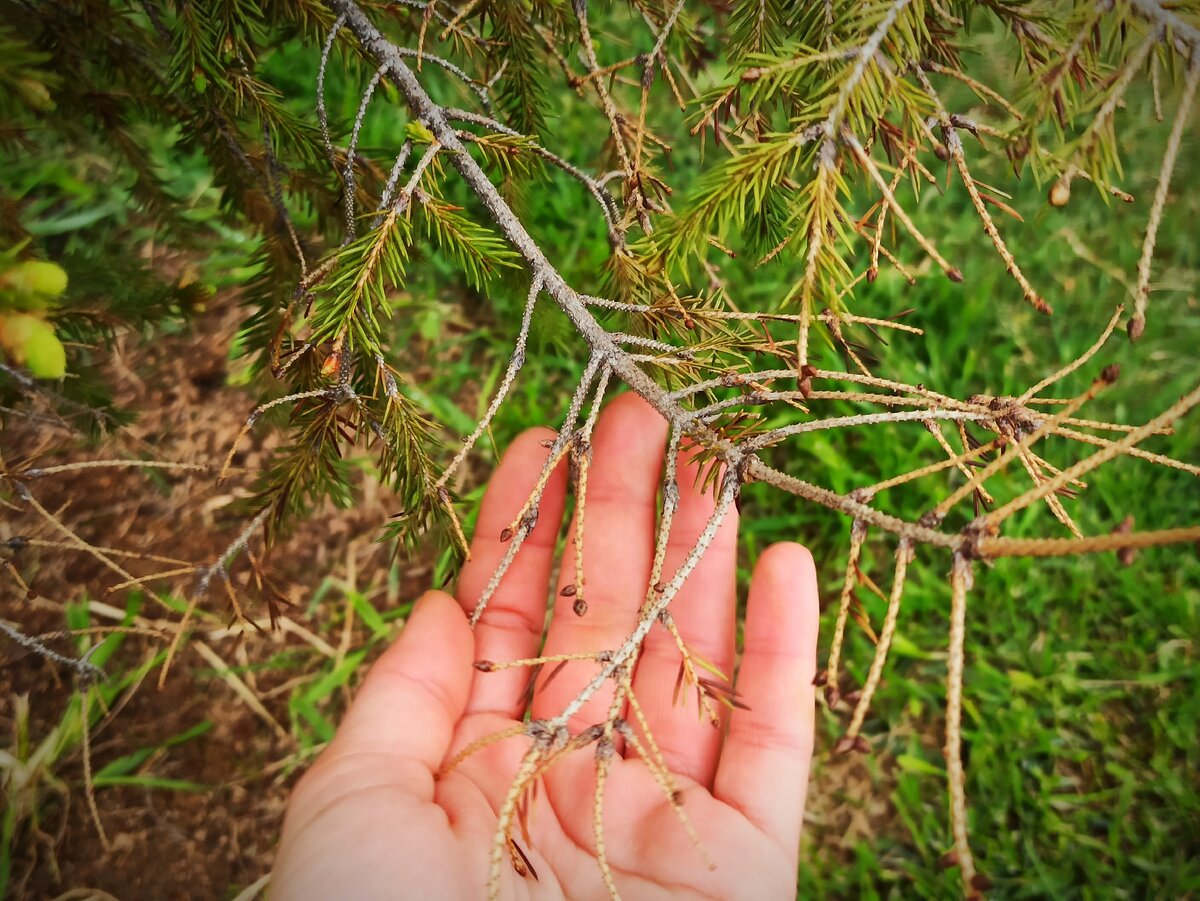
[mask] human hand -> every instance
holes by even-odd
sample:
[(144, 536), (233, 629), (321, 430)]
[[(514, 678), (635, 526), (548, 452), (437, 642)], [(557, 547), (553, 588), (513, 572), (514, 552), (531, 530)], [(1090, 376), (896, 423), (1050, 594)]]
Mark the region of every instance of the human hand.
[[(454, 753), (478, 739), (520, 723), (527, 707), (527, 669), (475, 672), (471, 663), (534, 657), (539, 651), (566, 488), (565, 467), (554, 472), (541, 503), (539, 520), (473, 632), (466, 619), (506, 548), (496, 537), (520, 509), (546, 458), (546, 430), (532, 430), (514, 441), (490, 482), (456, 600), (438, 591), (421, 597), (397, 642), (376, 662), (330, 746), (297, 786), (289, 806), (271, 885), (272, 899), (485, 898), (497, 817), (529, 739), (512, 737), (477, 752), (439, 778), (439, 770)], [(605, 852), (617, 889), (627, 898), (794, 898), (802, 815), (812, 748), (817, 596), (812, 558), (801, 546), (783, 543), (767, 550), (757, 563), (749, 594), (737, 691), (750, 709), (735, 709), (718, 729), (672, 697), (681, 656), (671, 635), (658, 626), (648, 635), (633, 681), (633, 688), (701, 842), (696, 848), (645, 763), (631, 750), (616, 755), (607, 778), (604, 808)], [(579, 618), (565, 602), (555, 608), (543, 654), (618, 648), (634, 628), (650, 577), (666, 422), (633, 394), (611, 402), (596, 425), (588, 487), (584, 565), (588, 613)], [(594, 756), (590, 748), (565, 757), (545, 774), (522, 849), (537, 875), (520, 876), (506, 861), (501, 878), (502, 898), (608, 898), (596, 861), (593, 824)], [(731, 509), (712, 544), (670, 607), (688, 648), (729, 675), (735, 664), (737, 514)], [(714, 509), (712, 494), (692, 488), (696, 467), (685, 451), (679, 462), (680, 495), (664, 573), (677, 569)], [(594, 661), (573, 661), (532, 696), (533, 717), (555, 715), (596, 672)], [(570, 723), (571, 734), (605, 719), (613, 690), (596, 694)], [(572, 554), (566, 554), (559, 584), (573, 584)]]

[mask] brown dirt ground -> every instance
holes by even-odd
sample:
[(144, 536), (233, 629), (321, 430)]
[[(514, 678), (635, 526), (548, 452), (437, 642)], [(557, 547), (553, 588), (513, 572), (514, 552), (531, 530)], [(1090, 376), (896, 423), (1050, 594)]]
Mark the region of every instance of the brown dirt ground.
[[(93, 767), (153, 745), (207, 719), (214, 725), (207, 733), (152, 757), (138, 772), (212, 785), (208, 793), (106, 787), (96, 794), (101, 818), (112, 844), (106, 852), (86, 807), (81, 750), (76, 746), (52, 767), (60, 790), (46, 781), (37, 799), (38, 828), (26, 818), (14, 841), (10, 898), (231, 898), (268, 872), (287, 796), (301, 761), (287, 731), (289, 686), (322, 663), (322, 656), (295, 633), (223, 629), (230, 618), (228, 598), (218, 590), (203, 601), (210, 616), (199, 629), (206, 643), (231, 665), (253, 664), (285, 650), (302, 651), (300, 668), (267, 668), (244, 678), (283, 730), (272, 728), (227, 686), (190, 645), (182, 652), (162, 690), (155, 690), (156, 671), (92, 737)], [(4, 463), (10, 470), (84, 460), (141, 457), (219, 465), (254, 403), (249, 392), (226, 386), (226, 349), (240, 319), (229, 298), (217, 299), (186, 333), (142, 343), (129, 336), (119, 341), (108, 372), (120, 406), (141, 411), (136, 424), (94, 447), (67, 429), (16, 417), (0, 435)], [(245, 477), (218, 488), (212, 475), (167, 473), (163, 479), (132, 469), (98, 469), (51, 476), (28, 483), (37, 501), (88, 543), (203, 562), (215, 560), (242, 526), (225, 508), (246, 489)], [(307, 594), (327, 576), (354, 571), (358, 589), (377, 588), (376, 606), (412, 597), (429, 584), (429, 566), (418, 562), (401, 569), (400, 591), (385, 591), (386, 549), (373, 541), (394, 505), (378, 484), (364, 484), (356, 509), (315, 511), (292, 536), (278, 543), (265, 567), (274, 589), (295, 605), (286, 614), (314, 632), (323, 632), (334, 613), (323, 606), (306, 618)], [(75, 549), (33, 545), (0, 551), (0, 616), (29, 635), (63, 629), (63, 604), (87, 598), (122, 607), (124, 601), (105, 592), (121, 579), (93, 556)], [(13, 747), (17, 695), (28, 695), (34, 743), (57, 724), (73, 688), (69, 671), (0, 638), (0, 749)], [(16, 536), (62, 542), (63, 538), (46, 519), (16, 505), (0, 515), (0, 544)], [(138, 662), (164, 646), (162, 639), (132, 635), (107, 669)], [(232, 572), (248, 615), (267, 622), (244, 557)], [(272, 442), (267, 426), (245, 441), (237, 462), (251, 473), (264, 461)], [(177, 623), (179, 616), (148, 600), (141, 615), (157, 627)], [(354, 650), (366, 635), (339, 626), (331, 641)], [(135, 576), (162, 570), (165, 565), (118, 557)], [(63, 653), (74, 653), (69, 641), (52, 643)], [(33, 588), (31, 596), (18, 586), (16, 574)], [(98, 614), (96, 625), (113, 623)]]

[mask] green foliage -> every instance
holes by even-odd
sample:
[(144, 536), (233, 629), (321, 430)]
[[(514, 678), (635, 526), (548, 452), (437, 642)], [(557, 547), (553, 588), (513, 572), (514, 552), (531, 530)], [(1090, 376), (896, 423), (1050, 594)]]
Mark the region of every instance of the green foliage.
[[(34, 341), (33, 353), (9, 350), (11, 361), (44, 375), (72, 374), (61, 387), (61, 412), (88, 428), (125, 418), (104, 399), (107, 392), (92, 363), (93, 351), (124, 328), (147, 328), (190, 314), (208, 293), (194, 271), (172, 278), (146, 264), (140, 249), (148, 237), (169, 238), (178, 250), (209, 240), (216, 228), (211, 220), (201, 228), (171, 181), (176, 158), (196, 152), (206, 158), (226, 226), (259, 233), (275, 266), (294, 254), (293, 230), (282, 198), (286, 196), (316, 211), (337, 203), (317, 127), (287, 107), (279, 93), (254, 73), (260, 56), (299, 24), (328, 22), (329, 12), (316, 2), (261, 5), (251, 2), (204, 4), (147, 3), (135, 8), (102, 0), (82, 0), (67, 4), (0, 3), (0, 198), (0, 237), (20, 247), (21, 261), (39, 259), (58, 266), (71, 277), (51, 316), (58, 339), (42, 323), (46, 315), (18, 322), (24, 342)], [(24, 391), (17, 377), (0, 375), (0, 392), (13, 396)], [(98, 414), (79, 421), (75, 404), (99, 405)]]
[(402, 284), (410, 253), (412, 227), (409, 219), (393, 210), (379, 226), (340, 250), (333, 261), (337, 268), (317, 297), (312, 318), (313, 341), (319, 343), (331, 342), (337, 353), (344, 346), (348, 338), (370, 358), (380, 353), (384, 327), (390, 318), (389, 294), (393, 287)]
[(343, 457), (343, 446), (353, 425), (352, 417), (344, 413), (341, 404), (334, 400), (307, 399), (297, 403), (290, 423), (295, 430), (295, 442), (273, 455), (270, 465), (260, 477), (254, 499), (254, 507), (272, 507), (272, 521), (277, 528), (284, 522), (320, 505), (321, 500), (329, 499), (339, 506), (346, 507), (354, 501), (352, 469)]
[(497, 105), (513, 128), (525, 134), (537, 134), (544, 129), (547, 100), (544, 79), (545, 69), (542, 42), (536, 31), (538, 17), (554, 10), (555, 3), (532, 2), (528, 0), (487, 0), (479, 5), (478, 12), (482, 26), (490, 29), (490, 36), (502, 50), (505, 67), (497, 92)]
[(424, 225), (426, 234), (433, 237), (439, 249), (454, 259), (471, 285), (481, 289), (504, 268), (518, 268), (518, 256), (493, 230), (462, 214), (459, 208), (437, 198), (429, 197), (418, 204), (419, 217)]
[(384, 533), (389, 538), (398, 538), (412, 546), (416, 539), (434, 531), (436, 538), (444, 544), (449, 540), (450, 519), (453, 515), (448, 495), (440, 493), (434, 486), (439, 473), (433, 454), (437, 444), (431, 423), (420, 413), (415, 404), (396, 389), (394, 373), (386, 368), (381, 374), (385, 384), (386, 405), (381, 429), (392, 438), (385, 444), (380, 461), (381, 474), (391, 483), (403, 506), (394, 516)]

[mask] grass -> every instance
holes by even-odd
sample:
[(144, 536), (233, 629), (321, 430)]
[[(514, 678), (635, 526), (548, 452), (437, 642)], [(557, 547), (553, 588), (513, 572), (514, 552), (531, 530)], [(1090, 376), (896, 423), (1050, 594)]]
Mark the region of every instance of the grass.
[[(1185, 896), (1200, 892), (1200, 747), (1200, 562), (1192, 548), (1147, 550), (1128, 568), (1109, 555), (1051, 562), (1001, 561), (982, 574), (970, 606), (965, 736), (974, 843), (997, 897)], [(1015, 393), (1089, 345), (1126, 289), (1112, 271), (1132, 275), (1165, 128), (1132, 103), (1127, 166), (1139, 200), (1133, 208), (1111, 205), (1079, 188), (1064, 211), (1047, 206), (1041, 185), (1021, 184), (1013, 203), (1028, 219), (1000, 223), (1019, 261), (1057, 309), (1051, 320), (1029, 310), (989, 247), (960, 187), (922, 202), (917, 221), (968, 276), (960, 286), (931, 275), (910, 288), (892, 271), (858, 292), (856, 311), (885, 317), (911, 305), (928, 338), (896, 337), (884, 352), (888, 374), (952, 393)], [(803, 897), (955, 897), (958, 874), (938, 872), (935, 862), (948, 845), (941, 725), (948, 594), (945, 556), (923, 552), (914, 568), (891, 663), (866, 725), (875, 753), (848, 764), (827, 756), (845, 721), (824, 710), (798, 894)], [(525, 288), (514, 276), (483, 295), (464, 288), (447, 262), (428, 253), (407, 288), (412, 300), (395, 345), (407, 349), (408, 394), (445, 428), (447, 444), (470, 432), (510, 349)], [(287, 707), (297, 766), (329, 740), (353, 684), (408, 610), (391, 569), (361, 580), (325, 581), (311, 597), (314, 639), (305, 650), (270, 657), (252, 666), (294, 674)], [(1155, 293), (1147, 335), (1137, 347), (1115, 338), (1096, 365), (1070, 379), (1063, 392), (1079, 391), (1103, 362), (1121, 362), (1122, 380), (1096, 404), (1097, 415), (1138, 423), (1164, 407), (1193, 379), (1200, 310), (1192, 294), (1200, 250), (1191, 233), (1200, 202), (1187, 186), (1195, 184), (1200, 157), (1185, 152), (1160, 239), (1158, 283), (1185, 289)], [(1193, 477), (1127, 459), (1100, 471), (1076, 508), (1084, 532), (1103, 532), (1134, 512), (1141, 527), (1200, 522), (1200, 495)], [(812, 434), (780, 454), (791, 470), (842, 492), (907, 468), (915, 457), (938, 451), (916, 424), (911, 429)], [(579, 351), (560, 317), (546, 311), (535, 321), (532, 358), (479, 453), (488, 460), (524, 427), (555, 422)], [(836, 596), (848, 522), (751, 485), (742, 510), (743, 583), (753, 560), (771, 541), (802, 540), (818, 559), (823, 599)], [(578, 214), (583, 192), (562, 177), (519, 198), (524, 217), (572, 284), (595, 291), (606, 250), (599, 222)], [(73, 199), (43, 216), (49, 229), (92, 228), (123, 221), (121, 193), (91, 189), (68, 164), (45, 164), (62, 194)], [(97, 788), (140, 780), (147, 788), (200, 790), (201, 786), (156, 778), (146, 762), (203, 732), (198, 724), (164, 743), (106, 762), (96, 773)], [(785, 294), (796, 272), (737, 259), (724, 268), (739, 303), (762, 306)], [(555, 122), (555, 148), (581, 165), (596, 161), (603, 137), (570, 97)], [(285, 45), (267, 60), (269, 76), (290, 97), (312, 94), (313, 50)], [(216, 207), (197, 160), (176, 159), (165, 144), (164, 164), (202, 221)], [(404, 121), (382, 102), (368, 117), (360, 145), (382, 157), (399, 146)], [(908, 516), (929, 507), (955, 483), (953, 476), (920, 483), (887, 502)], [(215, 285), (244, 258), (237, 235), (224, 235), (203, 273)], [(335, 65), (331, 70), (331, 108), (345, 122), (358, 104), (353, 86)], [(1152, 445), (1182, 459), (1196, 459), (1197, 425), (1185, 421), (1175, 434)], [(864, 676), (871, 645), (856, 633), (846, 647), (847, 668), (855, 681)], [(680, 138), (673, 182), (687, 185), (700, 164), (697, 153)], [(872, 538), (865, 563), (877, 580), (886, 579), (892, 546)], [(1048, 531), (1049, 514), (1035, 507), (1013, 522), (1014, 534)], [(471, 517), (482, 488), (467, 486), (462, 507)], [(862, 597), (873, 622), (883, 617), (879, 602)], [(14, 828), (5, 818), (5, 860)]]
[[(86, 751), (85, 734), (93, 740), (122, 698), (137, 690), (150, 671), (162, 662), (163, 654), (153, 654), (135, 665), (129, 665), (117, 654), (129, 635), (117, 630), (100, 639), (97, 647), (86, 633), (78, 638), (78, 653), (90, 652), (88, 658), (95, 666), (108, 669), (108, 678), (71, 693), (57, 722), (37, 736), (32, 729), (28, 696), (13, 696), (13, 732), (10, 745), (0, 751), (0, 782), (6, 802), (0, 821), (0, 895), (8, 896), (15, 843), (22, 832), (36, 837), (54, 858), (55, 844), (42, 828), (43, 811), (51, 796), (66, 800), (73, 790), (58, 773), (64, 762)], [(203, 722), (157, 747), (143, 748), (108, 762), (92, 776), (92, 790), (119, 785), (168, 790), (204, 790), (204, 786), (179, 780), (159, 779), (141, 768), (155, 753), (204, 733), (209, 725)], [(86, 602), (67, 605), (64, 627), (75, 630), (87, 630), (93, 626)], [(144, 596), (132, 592), (127, 599), (122, 627), (130, 627), (142, 606)]]

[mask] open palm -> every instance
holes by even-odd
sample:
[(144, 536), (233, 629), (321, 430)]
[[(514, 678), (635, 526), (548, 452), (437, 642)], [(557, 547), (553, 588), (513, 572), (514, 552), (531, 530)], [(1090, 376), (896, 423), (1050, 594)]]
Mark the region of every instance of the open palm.
[[(566, 472), (556, 471), (541, 503), (539, 521), (473, 632), (465, 619), (505, 550), (498, 536), (520, 508), (546, 458), (545, 431), (534, 430), (515, 441), (492, 479), (482, 508), (472, 552), (455, 600), (437, 591), (423, 596), (398, 641), (376, 663), (331, 745), (297, 787), (291, 801), (272, 881), (272, 898), (485, 898), (496, 817), (529, 740), (518, 736), (490, 745), (438, 779), (442, 763), (470, 742), (520, 722), (529, 704), (527, 669), (475, 672), (471, 661), (524, 659), (539, 653), (566, 487)], [(613, 760), (603, 803), (605, 848), (618, 891), (627, 898), (794, 898), (798, 848), (812, 742), (817, 601), (812, 559), (798, 544), (775, 545), (759, 559), (751, 585), (737, 688), (750, 710), (737, 709), (719, 729), (673, 698), (680, 656), (672, 636), (657, 626), (647, 639), (632, 685), (700, 839), (695, 846), (647, 767), (631, 749)], [(666, 441), (666, 423), (632, 394), (611, 402), (595, 428), (584, 547), (586, 615), (578, 616), (562, 603), (551, 621), (544, 654), (617, 648), (634, 627), (650, 579), (659, 481)], [(594, 858), (594, 757), (591, 747), (566, 757), (545, 775), (520, 846), (533, 870), (524, 876), (506, 862), (501, 879), (502, 897), (591, 899), (609, 897)], [(731, 674), (735, 663), (737, 517), (732, 511), (670, 610), (691, 652)], [(680, 459), (681, 496), (664, 573), (678, 567), (714, 508), (711, 494), (692, 488), (696, 467)], [(554, 716), (595, 672), (595, 663), (573, 660), (551, 680), (542, 677), (532, 699), (532, 716)], [(595, 695), (570, 723), (571, 734), (606, 719), (612, 690)], [(558, 584), (575, 584), (570, 553)]]

